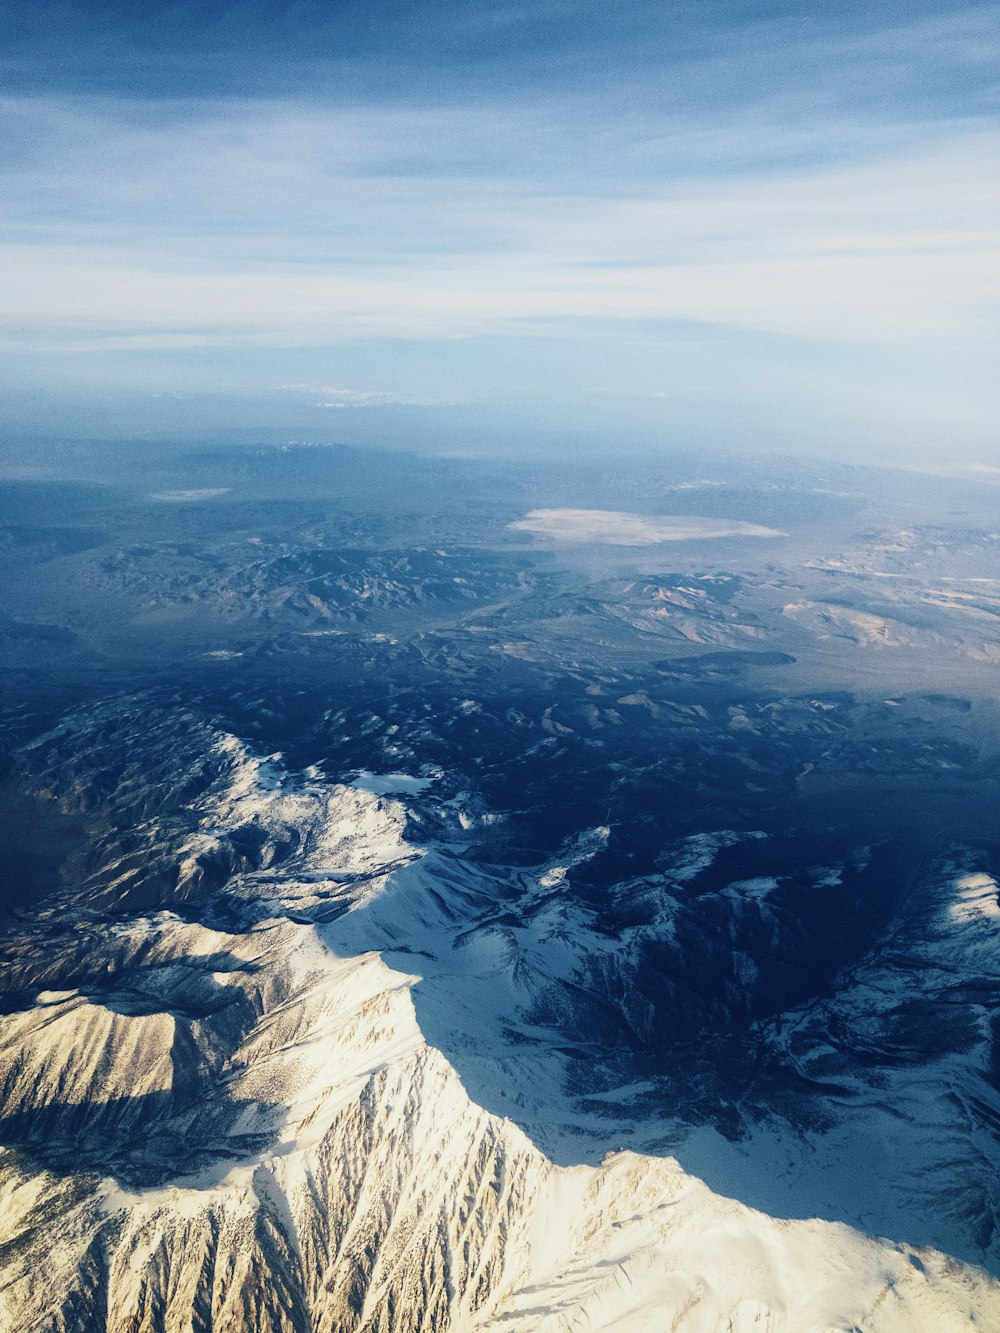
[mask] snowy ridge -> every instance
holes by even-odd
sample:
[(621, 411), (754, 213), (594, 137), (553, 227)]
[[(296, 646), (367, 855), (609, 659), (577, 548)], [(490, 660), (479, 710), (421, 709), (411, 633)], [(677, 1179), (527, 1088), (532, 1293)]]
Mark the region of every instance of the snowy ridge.
[[(352, 907), (374, 900), (400, 869), (419, 887), (426, 869), (405, 837), (406, 811), (402, 801), (284, 771), (277, 759), (259, 760), (232, 738), (219, 741), (219, 775), (189, 802), (189, 827), (174, 849), (181, 885), (197, 880), (222, 849), (253, 844), (251, 864), (236, 867), (224, 890), (232, 925), (222, 930), (163, 911), (136, 915), (114, 929), (80, 922), (81, 939), (25, 959), (21, 1008), (0, 1017), (0, 1073), (6, 1124), (23, 1127), (0, 1156), (0, 1327), (40, 1333), (334, 1333), (456, 1329), (552, 1333), (581, 1329), (712, 1331), (945, 1330), (1000, 1324), (1000, 1287), (979, 1271), (931, 1251), (870, 1239), (838, 1223), (777, 1220), (712, 1193), (670, 1159), (614, 1153), (600, 1166), (555, 1167), (516, 1125), (475, 1105), (443, 1054), (426, 1043), (410, 995), (420, 977), (388, 966), (375, 951), (337, 956), (327, 941), (346, 935)], [(542, 893), (559, 888), (559, 865), (539, 876)], [(449, 884), (437, 880), (435, 903), (447, 898)]]

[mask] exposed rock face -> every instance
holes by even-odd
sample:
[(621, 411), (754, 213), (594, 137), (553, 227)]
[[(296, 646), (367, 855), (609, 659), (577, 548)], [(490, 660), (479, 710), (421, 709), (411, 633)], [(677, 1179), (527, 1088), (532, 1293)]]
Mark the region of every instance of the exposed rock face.
[[(90, 907), (55, 909), (8, 946), (6, 1006), (0, 1024), (0, 1220), (0, 1327), (41, 1333), (425, 1333), (429, 1330), (688, 1330), (955, 1329), (1000, 1323), (1000, 1285), (935, 1251), (870, 1239), (834, 1222), (780, 1221), (712, 1193), (670, 1159), (615, 1152), (599, 1166), (555, 1166), (514, 1123), (476, 1106), (444, 1054), (427, 1044), (417, 1023), (410, 990), (420, 978), (389, 968), (374, 951), (344, 957), (330, 947), (336, 928), (421, 854), (407, 839), (403, 804), (254, 757), (238, 741), (191, 727), (184, 745), (176, 740), (177, 720), (164, 717), (118, 722), (113, 749), (132, 725), (152, 756), (177, 752), (178, 778), (150, 805), (140, 797), (126, 764), (104, 787), (106, 834), (86, 872)], [(86, 734), (87, 774), (65, 761), (72, 730), (49, 741), (72, 785), (52, 798), (81, 805), (104, 769), (99, 735)]]

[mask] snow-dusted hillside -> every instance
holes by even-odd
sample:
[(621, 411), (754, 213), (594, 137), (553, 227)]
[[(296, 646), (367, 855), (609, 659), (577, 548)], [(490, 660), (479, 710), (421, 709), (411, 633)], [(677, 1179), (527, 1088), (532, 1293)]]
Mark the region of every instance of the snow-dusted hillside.
[[(16, 937), (4, 958), (7, 989), (0, 1029), (4, 1148), (0, 1161), (0, 1327), (42, 1333), (314, 1333), (427, 1330), (636, 1330), (941, 1331), (1000, 1326), (1000, 1284), (937, 1251), (871, 1238), (836, 1222), (774, 1219), (711, 1191), (671, 1159), (616, 1151), (600, 1165), (555, 1166), (513, 1121), (477, 1106), (449, 1061), (420, 1031), (412, 996), (420, 976), (385, 964), (379, 947), (399, 958), (407, 916), (377, 910), (402, 893), (417, 948), (430, 922), (471, 920), (476, 897), (467, 870), (408, 839), (405, 799), (326, 781), (318, 770), (297, 775), (188, 719), (165, 715), (106, 719), (80, 737), (71, 725), (38, 747), (37, 780), (69, 807), (97, 789), (113, 815), (74, 892)], [(492, 928), (470, 947), (495, 949), (496, 986), (509, 985), (508, 964), (532, 972), (548, 950), (555, 973), (572, 974), (571, 919), (558, 897), (564, 866), (538, 867), (534, 944)], [(149, 772), (171, 753), (178, 773), (151, 804), (141, 798), (128, 766), (101, 757), (140, 745)], [(980, 882), (962, 887), (958, 914), (981, 914)], [(482, 957), (464, 972), (469, 1009), (488, 968)], [(572, 853), (587, 857), (601, 841), (599, 830)]]

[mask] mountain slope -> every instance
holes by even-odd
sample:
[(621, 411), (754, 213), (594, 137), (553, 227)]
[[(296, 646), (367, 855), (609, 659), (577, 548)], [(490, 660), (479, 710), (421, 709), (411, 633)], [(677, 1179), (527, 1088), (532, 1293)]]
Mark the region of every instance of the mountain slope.
[[(717, 1330), (954, 1330), (1000, 1322), (1000, 1285), (935, 1251), (870, 1239), (838, 1223), (776, 1220), (710, 1191), (671, 1160), (618, 1151), (598, 1166), (555, 1166), (513, 1122), (477, 1107), (442, 1052), (427, 1045), (410, 996), (420, 978), (388, 967), (376, 951), (338, 955), (325, 943), (421, 853), (407, 840), (404, 802), (284, 769), (278, 759), (260, 760), (234, 739), (183, 726), (190, 752), (209, 756), (192, 778), (175, 716), (133, 722), (146, 750), (167, 746), (182, 776), (132, 827), (134, 865), (110, 919), (104, 909), (121, 860), (107, 836), (90, 879), (99, 909), (56, 905), (9, 946), (5, 1011), (0, 1018), (0, 1142), (0, 1326), (39, 1333), (329, 1333), (434, 1330)], [(150, 907), (143, 846), (161, 887), (172, 882), (176, 905)], [(126, 764), (107, 800), (135, 804)], [(102, 756), (90, 733), (77, 748), (94, 770)], [(68, 733), (49, 739), (67, 773)]]

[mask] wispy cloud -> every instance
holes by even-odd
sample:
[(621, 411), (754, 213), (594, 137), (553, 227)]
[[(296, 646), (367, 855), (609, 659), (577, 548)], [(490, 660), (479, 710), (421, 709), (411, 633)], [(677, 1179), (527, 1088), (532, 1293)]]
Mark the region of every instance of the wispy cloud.
[[(661, 4), (636, 6), (634, 31), (589, 8), (594, 33), (577, 32), (578, 5), (450, 7), (433, 32), (509, 78), (434, 80), (406, 57), (417, 9), (387, 35), (393, 68), (409, 71), (391, 96), (359, 36), (344, 56), (299, 54), (303, 91), (224, 97), (198, 94), (200, 47), (170, 53), (194, 72), (172, 98), (38, 89), (0, 103), (0, 346), (25, 355), (136, 352), (148, 359), (231, 348), (234, 366), (248, 349), (321, 349), (403, 341), (435, 348), (439, 368), (458, 341), (600, 341), (609, 367), (628, 363), (631, 346), (682, 326), (719, 331), (732, 341), (786, 340), (765, 368), (756, 350), (745, 357), (745, 381), (779, 383), (790, 343), (872, 348), (902, 364), (916, 344), (978, 349), (995, 334), (1000, 287), (1000, 141), (988, 92), (995, 13), (984, 6), (945, 12), (899, 5), (884, 27), (793, 7), (739, 23), (725, 4), (668, 23)], [(429, 375), (426, 398), (393, 378), (373, 350), (371, 365), (337, 367), (301, 366), (302, 397), (337, 408), (433, 403), (454, 374)], [(557, 30), (562, 64), (545, 74), (546, 33)], [(513, 43), (504, 62), (490, 54), (500, 32)], [(472, 358), (467, 397), (478, 393)], [(364, 73), (382, 92), (360, 89)]]
[[(164, 175), (151, 199), (141, 183), (118, 171), (109, 189), (90, 186), (91, 220), (75, 224), (86, 240), (69, 245), (64, 225), (40, 223), (40, 239), (17, 238), (1, 248), (5, 342), (44, 337), (66, 347), (94, 338), (144, 346), (233, 341), (297, 345), (376, 337), (468, 337), (513, 330), (537, 336), (567, 321), (699, 321), (809, 337), (861, 340), (936, 335), (980, 337), (990, 330), (1000, 292), (1000, 150), (980, 127), (965, 127), (925, 148), (858, 165), (666, 178), (640, 195), (590, 195), (584, 179), (557, 195), (522, 179), (388, 175), (298, 175), (284, 200), (254, 150), (230, 164), (222, 179), (213, 153), (200, 164), (171, 131), (145, 147)], [(212, 220), (217, 202), (237, 195), (243, 182), (244, 225)], [(196, 141), (222, 134), (222, 126), (201, 120), (187, 131)], [(123, 229), (115, 203), (127, 209), (135, 191), (142, 213)], [(172, 187), (166, 182), (171, 154), (185, 163)], [(156, 204), (162, 192), (174, 199), (165, 223)], [(271, 197), (270, 216), (254, 207), (258, 192)], [(299, 195), (325, 200), (296, 214)], [(276, 210), (285, 214), (283, 231), (274, 227)]]
[[(891, 22), (882, 30), (803, 22), (796, 12), (739, 31), (719, 13), (688, 33), (687, 55), (667, 52), (669, 78), (632, 66), (618, 88), (594, 95), (589, 66), (512, 96), (487, 91), (461, 101), (294, 98), (139, 100), (105, 96), (34, 95), (0, 102), (5, 157), (0, 162), (4, 341), (10, 344), (177, 346), (224, 342), (290, 345), (376, 337), (460, 338), (514, 331), (538, 336), (568, 322), (698, 321), (808, 337), (877, 338), (930, 334), (982, 336), (997, 292), (1000, 143), (988, 112), (971, 112), (965, 90), (982, 81), (995, 14), (974, 8)], [(538, 10), (490, 4), (467, 31), (456, 9), (457, 40), (479, 42), (483, 24), (530, 33), (533, 21), (567, 25), (571, 12), (561, 3)], [(641, 6), (633, 17), (649, 42), (663, 27), (656, 6)], [(877, 75), (883, 95), (880, 106), (860, 94)], [(628, 34), (612, 25), (610, 57)], [(560, 31), (564, 50), (577, 49), (577, 35)]]
[(392, 391), (358, 390), (350, 388), (305, 384), (281, 386), (283, 391), (306, 395), (316, 406), (329, 409), (350, 409), (380, 407), (434, 407), (455, 405), (456, 400), (430, 397), (415, 397)]

